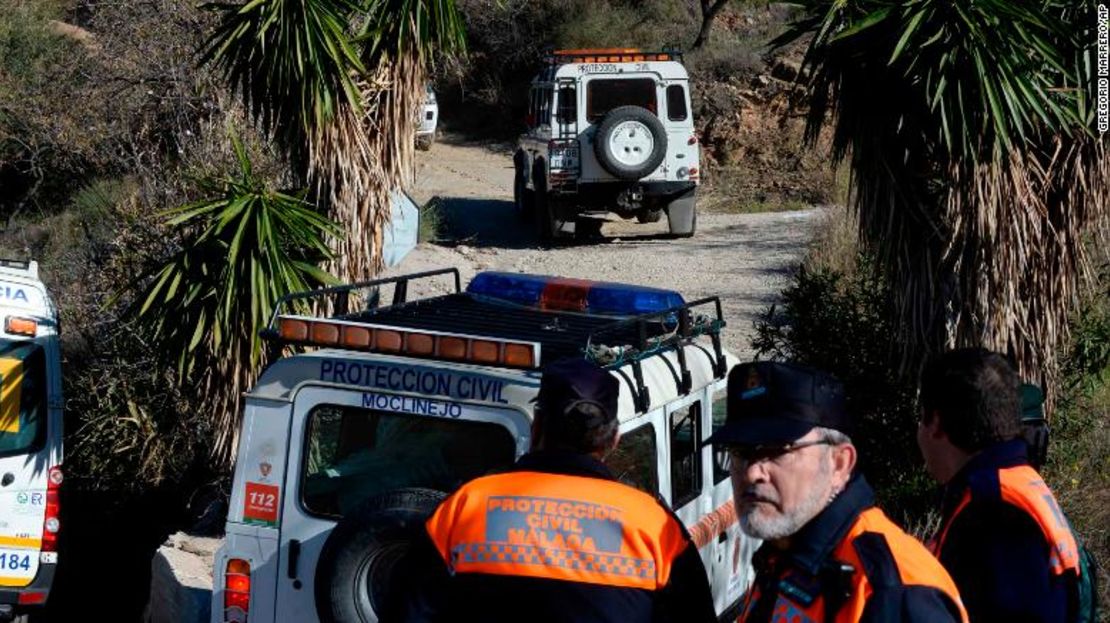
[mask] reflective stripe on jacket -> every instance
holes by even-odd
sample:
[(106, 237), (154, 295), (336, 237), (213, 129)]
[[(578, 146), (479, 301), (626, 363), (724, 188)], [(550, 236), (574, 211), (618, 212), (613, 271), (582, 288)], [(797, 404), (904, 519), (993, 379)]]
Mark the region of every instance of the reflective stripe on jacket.
[(452, 573), (476, 573), (521, 576), (653, 590), (667, 585), (673, 561), (690, 543), (679, 523), (653, 497), (620, 483), (593, 478), (551, 473), (521, 471), (484, 477), (471, 482), (447, 499), (426, 523), (427, 532)]
[[(1035, 521), (1044, 537), (1049, 553), (1049, 564), (1054, 575), (1062, 575), (1070, 571), (1079, 575), (1079, 557), (1078, 546), (1067, 522), (1059, 508), (1054, 496), (1039, 474), (1030, 465), (1019, 465), (997, 470), (998, 489), (995, 493), (998, 499), (1023, 511)], [(972, 487), (968, 487), (950, 516), (946, 517), (936, 539), (932, 544), (933, 551), (938, 557), (943, 550), (949, 532), (956, 519), (976, 497)], [(992, 495), (988, 491), (977, 495)]]

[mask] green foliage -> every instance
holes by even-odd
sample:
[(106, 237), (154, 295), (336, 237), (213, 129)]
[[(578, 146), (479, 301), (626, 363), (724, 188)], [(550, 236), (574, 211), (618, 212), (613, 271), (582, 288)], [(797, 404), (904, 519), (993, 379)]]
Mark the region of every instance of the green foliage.
[(1109, 614), (1106, 604), (1110, 604), (1110, 476), (1110, 356), (1107, 351), (1110, 340), (1110, 263), (1105, 263), (1097, 271), (1094, 286), (1084, 297), (1071, 323), (1072, 341), (1062, 368), (1065, 392), (1050, 420), (1050, 444), (1047, 463), (1043, 471), (1045, 478), (1057, 496), (1068, 519), (1101, 565), (1100, 594), (1104, 620)]
[(41, 84), (50, 74), (49, 70), (52, 65), (64, 62), (72, 50), (73, 42), (65, 39), (50, 31), (49, 22), (63, 17), (63, 3), (55, 0), (0, 0), (0, 85), (24, 84), (31, 86)]
[(243, 3), (209, 3), (204, 6), (220, 14), (220, 23), (207, 40), (200, 62), (218, 67), (230, 87), (240, 93), (253, 115), (278, 137), (298, 162), (304, 158), (314, 132), (335, 122), (345, 107), (358, 112), (365, 104), (360, 83), (374, 78), (371, 72), (382, 62), (412, 47), (422, 55), (436, 45), (452, 50), (464, 47), (464, 30), (452, 0), (253, 0)]
[[(806, 62), (814, 71), (811, 83), (832, 86), (841, 118), (850, 117), (853, 124), (874, 122), (860, 113), (879, 104), (872, 100), (879, 89), (889, 88), (881, 99), (892, 116), (907, 115), (900, 133), (923, 133), (925, 142), (943, 147), (948, 157), (997, 158), (1047, 132), (1087, 127), (1092, 112), (1085, 90), (1089, 69), (1084, 66), (1085, 45), (1074, 27), (1081, 9), (1074, 2), (1062, 0), (987, 0), (968, 5), (941, 0), (851, 0), (808, 0), (803, 3), (807, 16), (778, 41), (786, 42), (814, 32)], [(832, 100), (818, 94), (811, 111), (811, 132), (819, 129)], [(838, 149), (864, 136), (856, 131), (839, 134)], [(860, 82), (865, 76), (871, 79), (871, 85)]]
[(319, 214), (305, 198), (305, 190), (290, 193), (274, 190), (254, 174), (249, 156), (238, 138), (232, 139), (240, 170), (233, 176), (202, 180), (201, 189), (209, 197), (170, 212), (167, 224), (185, 233), (183, 248), (155, 273), (140, 301), (138, 316), (148, 325), (162, 352), (177, 354), (179, 373), (186, 376), (198, 359), (205, 362), (223, 358), (237, 359), (236, 368), (251, 368), (258, 364), (260, 353), (259, 331), (265, 327), (279, 296), (335, 281), (315, 265), (329, 255), (325, 237), (339, 234), (337, 226)]
[(899, 374), (891, 341), (889, 284), (871, 259), (861, 255), (852, 270), (844, 271), (822, 265), (821, 257), (812, 257), (798, 269), (791, 284), (782, 292), (782, 305), (772, 306), (757, 322), (753, 345), (759, 357), (794, 361), (830, 372), (845, 383), (850, 410), (856, 418), (857, 431), (851, 436), (859, 449), (861, 470), (875, 488), (885, 511), (905, 524), (919, 524), (929, 508), (928, 493), (934, 486), (925, 474), (915, 440), (916, 422), (916, 381)]
[(205, 6), (221, 14), (221, 22), (208, 41), (200, 62), (213, 64), (222, 71), (225, 81), (240, 93), (252, 113), (289, 146), (302, 150), (313, 127), (324, 125), (335, 119), (339, 106), (344, 103), (357, 109), (363, 104), (353, 77), (366, 72), (348, 29), (356, 4), (347, 0), (254, 0), (243, 4), (210, 4)]

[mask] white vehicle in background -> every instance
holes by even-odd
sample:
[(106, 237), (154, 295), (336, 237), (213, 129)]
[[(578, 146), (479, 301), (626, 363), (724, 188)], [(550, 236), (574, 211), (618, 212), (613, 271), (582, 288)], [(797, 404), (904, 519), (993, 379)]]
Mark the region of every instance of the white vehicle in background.
[(594, 236), (600, 231), (601, 218), (610, 212), (648, 224), (667, 216), (670, 235), (677, 237), (691, 237), (696, 231), (695, 195), (700, 178), (699, 148), (691, 106), (689, 77), (677, 51), (648, 52), (632, 49), (557, 50), (546, 59), (546, 64), (532, 82), (526, 133), (521, 135), (515, 157), (514, 201), (519, 215), (534, 220), (540, 241), (546, 243), (573, 236)]
[(420, 112), (420, 117), (418, 121), (418, 126), (416, 134), (416, 146), (422, 150), (429, 150), (435, 139), (439, 110), (436, 96), (434, 91), (430, 85), (426, 85), (426, 93), (424, 102)]
[(58, 489), (62, 481), (62, 390), (57, 312), (44, 286), (39, 279), (37, 262), (0, 259), (0, 621), (22, 620), (46, 602), (55, 575), (59, 524)]
[[(414, 530), (445, 495), (472, 478), (509, 466), (529, 449), (533, 411), (544, 361), (587, 356), (620, 380), (619, 414), (621, 441), (607, 463), (620, 480), (666, 500), (689, 530), (701, 554), (721, 620), (735, 620), (740, 598), (753, 577), (749, 561), (757, 543), (739, 532), (728, 476), (703, 441), (723, 422), (727, 373), (736, 360), (721, 347), (721, 307), (717, 297), (687, 303), (678, 292), (621, 284), (497, 272), (478, 273), (464, 291), (458, 271), (450, 268), (293, 295), (280, 301), (265, 336), (285, 346), (308, 350), (273, 362), (246, 397), (224, 544), (216, 554), (211, 622), (375, 623), (390, 599), (402, 593), (407, 577), (395, 572)], [(408, 301), (413, 281), (453, 277), (453, 293)], [(291, 303), (306, 309), (329, 300), (339, 313), (328, 318), (290, 313)], [(355, 304), (382, 300), (383, 307)]]

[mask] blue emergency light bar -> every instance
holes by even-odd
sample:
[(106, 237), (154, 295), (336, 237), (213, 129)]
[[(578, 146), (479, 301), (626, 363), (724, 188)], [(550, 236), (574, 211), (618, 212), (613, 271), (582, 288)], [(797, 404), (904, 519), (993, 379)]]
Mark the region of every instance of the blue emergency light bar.
[(467, 286), (466, 292), (517, 304), (547, 310), (572, 311), (603, 315), (632, 316), (669, 310), (686, 304), (683, 297), (675, 291), (649, 287), (589, 280), (488, 271), (477, 274)]

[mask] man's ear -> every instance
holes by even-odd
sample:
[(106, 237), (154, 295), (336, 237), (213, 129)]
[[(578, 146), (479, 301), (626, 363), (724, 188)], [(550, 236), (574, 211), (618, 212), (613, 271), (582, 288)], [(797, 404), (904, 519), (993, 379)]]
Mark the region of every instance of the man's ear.
[(938, 411), (934, 410), (925, 414), (920, 424), (928, 438), (940, 440), (949, 438), (941, 426), (941, 419)]
[(849, 443), (832, 446), (831, 453), (833, 463), (832, 468), (832, 476), (834, 485), (837, 490), (842, 489), (851, 477), (857, 461), (857, 452), (855, 446)]

